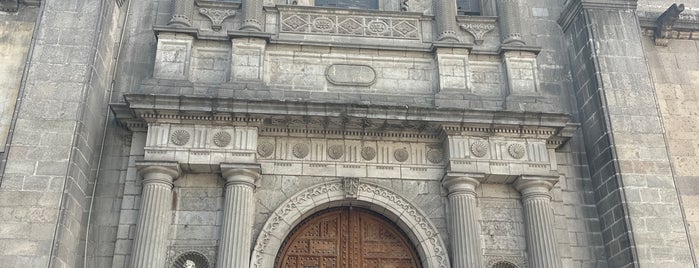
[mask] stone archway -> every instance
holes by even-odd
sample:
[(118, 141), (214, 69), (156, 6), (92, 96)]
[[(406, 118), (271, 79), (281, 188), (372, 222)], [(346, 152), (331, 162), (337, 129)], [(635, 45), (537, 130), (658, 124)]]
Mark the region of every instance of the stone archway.
[(256, 241), (251, 260), (251, 267), (260, 268), (273, 267), (278, 253), (284, 240), (291, 232), (293, 228), (305, 218), (316, 212), (327, 208), (348, 205), (362, 207), (376, 212), (395, 222), (406, 235), (417, 251), (424, 268), (446, 268), (450, 267), (449, 261), (445, 247), (438, 231), (421, 210), (413, 205), (406, 199), (384, 187), (368, 183), (360, 182), (356, 179), (346, 179), (322, 183), (309, 188), (295, 195), (286, 201), (273, 213), (265, 224)]

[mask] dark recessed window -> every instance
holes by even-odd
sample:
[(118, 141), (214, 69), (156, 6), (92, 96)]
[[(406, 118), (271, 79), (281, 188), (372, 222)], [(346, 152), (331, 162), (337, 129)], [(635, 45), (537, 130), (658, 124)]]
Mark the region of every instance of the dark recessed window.
[(480, 15), (481, 10), (480, 9), (480, 0), (457, 0), (457, 13), (460, 15)]
[(315, 6), (332, 7), (340, 8), (359, 9), (378, 9), (378, 0), (315, 0)]

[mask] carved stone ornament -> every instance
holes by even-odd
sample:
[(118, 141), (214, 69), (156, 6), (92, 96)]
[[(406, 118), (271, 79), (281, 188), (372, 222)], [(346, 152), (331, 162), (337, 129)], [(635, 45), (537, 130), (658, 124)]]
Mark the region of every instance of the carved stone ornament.
[(372, 147), (366, 146), (364, 146), (361, 151), (361, 155), (364, 160), (370, 161), (374, 159), (376, 155), (376, 149)]
[(292, 154), (297, 158), (302, 159), (306, 157), (309, 153), (310, 149), (308, 145), (304, 143), (297, 143), (299, 144), (295, 144), (292, 149)]
[(258, 154), (262, 157), (267, 157), (271, 156), (274, 152), (275, 148), (273, 144), (268, 142), (262, 142), (258, 144), (257, 150)]
[(292, 11), (283, 10), (280, 12), (281, 20), (281, 27), (280, 32), (291, 33), (300, 33), (326, 35), (341, 35), (371, 37), (385, 37), (416, 40), (420, 38), (419, 27), (419, 18), (414, 18), (388, 17), (377, 15), (352, 15), (340, 13), (331, 15), (323, 14), (313, 11), (300, 11), (296, 10)]
[[(345, 181), (334, 181), (312, 186), (298, 193), (280, 205), (273, 213), (261, 229), (252, 253), (250, 267), (257, 268), (273, 267), (275, 255), (278, 251), (283, 239), (293, 226), (289, 226), (288, 222), (298, 222), (300, 217), (315, 208), (320, 207), (343, 198), (349, 193), (356, 193), (357, 199), (366, 202), (377, 198), (383, 200), (375, 206), (384, 207), (386, 211), (401, 211), (400, 220), (414, 225), (410, 230), (415, 237), (415, 247), (426, 253), (425, 259), (422, 260), (426, 267), (443, 268), (451, 267), (448, 259), (446, 250), (438, 230), (424, 213), (409, 201), (387, 188), (377, 185), (369, 184), (352, 178)], [(356, 189), (354, 184), (353, 180), (356, 180)]]
[(224, 147), (229, 145), (231, 141), (232, 137), (231, 136), (228, 132), (222, 131), (215, 134), (214, 133), (213, 142), (214, 144), (219, 147)]
[(508, 148), (509, 155), (516, 159), (521, 159), (525, 154), (525, 149), (523, 145), (518, 143), (513, 143), (515, 144), (511, 144)]
[(488, 150), (488, 146), (487, 142), (479, 140), (474, 142), (473, 142), (470, 147), (471, 152), (474, 156), (479, 157), (483, 157), (487, 154)]
[(359, 178), (344, 178), (343, 181), (343, 185), (345, 192), (345, 194), (346, 198), (351, 199), (356, 199), (359, 185)]
[(394, 152), (394, 156), (397, 161), (401, 162), (405, 162), (409, 157), (409, 153), (407, 149), (405, 148), (399, 148), (401, 149), (396, 149)]
[(372, 67), (367, 65), (347, 64), (333, 64), (328, 67), (325, 72), (326, 78), (329, 82), (335, 85), (362, 86), (369, 86), (375, 83), (377, 78), (376, 71)]
[(332, 159), (336, 160), (341, 158), (343, 156), (344, 152), (344, 146), (342, 145), (330, 145), (327, 150), (328, 156)]
[(185, 145), (189, 140), (190, 138), (190, 133), (185, 130), (179, 129), (174, 131), (173, 131), (170, 138), (171, 142), (176, 145), (181, 146)]
[(210, 8), (199, 8), (199, 12), (209, 18), (212, 24), (211, 27), (213, 30), (218, 31), (222, 29), (222, 25), (223, 21), (228, 18), (233, 16), (236, 14), (236, 10), (217, 8)]
[(408, 1), (410, 0), (401, 0), (400, 3), (400, 7), (401, 11), (405, 12), (409, 10), (409, 5)]
[(468, 23), (464, 24), (461, 24), (460, 27), (461, 28), (471, 34), (474, 38), (474, 42), (476, 45), (480, 45), (483, 43), (484, 39), (483, 39), (485, 34), (491, 31), (495, 28), (495, 25), (491, 24), (479, 23)]
[(437, 148), (431, 148), (427, 151), (426, 155), (428, 160), (429, 161), (434, 164), (438, 164), (442, 162), (444, 158), (443, 152), (441, 149)]

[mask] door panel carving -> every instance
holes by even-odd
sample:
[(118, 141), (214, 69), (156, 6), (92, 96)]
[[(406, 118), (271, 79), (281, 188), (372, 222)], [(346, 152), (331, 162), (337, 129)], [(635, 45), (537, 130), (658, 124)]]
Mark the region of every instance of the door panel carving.
[(276, 268), (357, 268), (361, 267), (372, 268), (420, 268), (420, 262), (412, 246), (402, 232), (392, 223), (381, 216), (366, 210), (354, 208), (337, 208), (316, 213), (298, 225), (286, 239), (277, 258)]

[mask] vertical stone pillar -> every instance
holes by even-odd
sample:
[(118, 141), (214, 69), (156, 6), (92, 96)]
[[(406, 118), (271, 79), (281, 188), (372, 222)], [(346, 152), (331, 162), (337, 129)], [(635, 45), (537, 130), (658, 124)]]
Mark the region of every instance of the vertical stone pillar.
[(476, 195), (475, 188), (479, 185), (480, 181), (472, 176), (461, 174), (447, 174), (443, 181), (443, 185), (448, 191), (448, 199), (450, 211), (449, 219), (451, 243), (452, 267), (457, 268), (483, 267), (482, 257), (481, 234), (478, 220)]
[(515, 181), (514, 186), (521, 194), (524, 213), (527, 245), (528, 260), (530, 267), (543, 268), (554, 268), (563, 267), (557, 250), (557, 244), (555, 236), (554, 214), (551, 205), (551, 198), (549, 191), (557, 181), (557, 178), (535, 177), (522, 176)]
[(168, 25), (188, 27), (191, 27), (192, 23), (192, 14), (194, 7), (194, 0), (173, 0), (172, 5), (172, 17)]
[(458, 42), (459, 40), (456, 34), (456, 0), (434, 0), (433, 3), (434, 14), (437, 28), (436, 39), (438, 41)]
[(497, 0), (497, 6), (498, 18), (501, 34), (501, 41), (503, 45), (507, 44), (514, 45), (525, 45), (525, 43), (522, 39), (522, 37), (520, 25), (521, 23), (519, 15), (519, 0)]
[(263, 0), (242, 0), (243, 18), (243, 23), (240, 30), (253, 31), (257, 31), (259, 32), (263, 31)]
[(179, 164), (175, 162), (139, 162), (136, 166), (143, 178), (143, 183), (141, 196), (139, 218), (137, 224), (135, 237), (133, 243), (133, 249), (131, 259), (131, 268), (165, 267), (169, 226), (171, 215), (172, 194), (173, 182), (180, 174)]
[(221, 164), (221, 169), (223, 177), (226, 181), (225, 186), (225, 197), (223, 209), (223, 225), (222, 225), (217, 264), (218, 267), (244, 268), (249, 267), (251, 248), (253, 222), (255, 207), (253, 195), (254, 194), (255, 182), (259, 177), (259, 165), (251, 164)]

